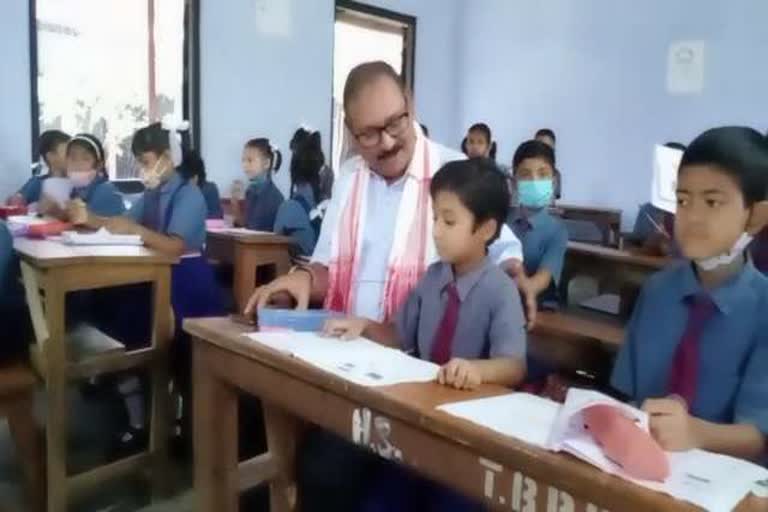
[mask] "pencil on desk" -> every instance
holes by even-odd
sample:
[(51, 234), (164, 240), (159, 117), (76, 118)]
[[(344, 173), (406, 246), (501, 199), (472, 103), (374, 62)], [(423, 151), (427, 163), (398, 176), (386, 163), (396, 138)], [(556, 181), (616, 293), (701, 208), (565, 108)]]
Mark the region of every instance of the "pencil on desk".
[(657, 223), (649, 213), (645, 212), (645, 214), (648, 219), (652, 224), (658, 233), (666, 237), (667, 238), (671, 238), (670, 236), (664, 228), (664, 227)]

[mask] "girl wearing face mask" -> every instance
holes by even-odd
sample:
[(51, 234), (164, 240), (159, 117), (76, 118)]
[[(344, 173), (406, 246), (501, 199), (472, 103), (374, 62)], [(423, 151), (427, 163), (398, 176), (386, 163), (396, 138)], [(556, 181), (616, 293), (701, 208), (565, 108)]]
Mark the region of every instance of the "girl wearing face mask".
[[(194, 156), (190, 151), (182, 160), (181, 141), (177, 131), (156, 123), (135, 132), (132, 143), (132, 152), (143, 169), (142, 178), (147, 190), (123, 217), (105, 218), (88, 211), (81, 220), (90, 227), (106, 227), (111, 233), (139, 235), (146, 247), (180, 258), (179, 262), (172, 266), (171, 285), (171, 299), (175, 322), (175, 336), (171, 358), (175, 371), (175, 382), (183, 394), (188, 387), (190, 357), (188, 336), (180, 329), (184, 318), (224, 315), (222, 298), (212, 270), (202, 254), (205, 244), (207, 207), (201, 191), (190, 179), (194, 172), (188, 164)], [(116, 318), (108, 333), (122, 341), (127, 337), (128, 347), (136, 343), (145, 343), (149, 339), (151, 311), (151, 290), (147, 285), (123, 287), (124, 301), (130, 305), (120, 309), (128, 312), (131, 318)], [(144, 425), (144, 406), (137, 379), (120, 384), (120, 391), (125, 395), (130, 424), (129, 429), (118, 437), (128, 446), (121, 452), (126, 453), (142, 447), (146, 440)]]
[(240, 180), (233, 183), (231, 193), (233, 214), (235, 221), (235, 225), (261, 231), (272, 231), (279, 208), (285, 198), (272, 181), (272, 173), (280, 168), (282, 160), (282, 154), (265, 138), (256, 138), (248, 141), (243, 149), (242, 160), (243, 171), (249, 181), (247, 189)]
[(71, 218), (70, 212), (76, 212), (83, 207), (97, 215), (105, 217), (114, 217), (124, 213), (125, 207), (122, 198), (114, 185), (105, 178), (102, 172), (104, 161), (104, 152), (102, 144), (95, 136), (88, 134), (78, 134), (69, 141), (66, 152), (67, 161), (67, 176), (73, 186), (71, 200), (65, 213), (61, 217), (67, 221)]
[(518, 148), (514, 156), (513, 166), (519, 206), (511, 211), (508, 223), (523, 245), (525, 275), (520, 276), (520, 286), (526, 288), (539, 298), (539, 306), (553, 308), (557, 306), (558, 300), (557, 289), (561, 275), (568, 239), (567, 231), (561, 220), (549, 214), (548, 208), (553, 198), (554, 152), (549, 146), (539, 141), (532, 140), (524, 143)]

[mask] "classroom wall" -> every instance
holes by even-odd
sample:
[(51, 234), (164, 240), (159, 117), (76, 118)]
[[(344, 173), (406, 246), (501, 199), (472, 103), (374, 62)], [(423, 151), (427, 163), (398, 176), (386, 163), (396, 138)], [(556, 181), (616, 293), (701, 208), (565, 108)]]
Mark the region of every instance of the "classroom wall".
[[(564, 178), (564, 198), (567, 202), (619, 207), (624, 209), (625, 228), (633, 221), (637, 205), (649, 198), (652, 144), (672, 140), (687, 142), (704, 129), (721, 124), (746, 124), (765, 130), (768, 126), (768, 67), (765, 60), (768, 53), (768, 3), (763, 0), (705, 1), (627, 0), (537, 1), (485, 0), (480, 4), (465, 2), (459, 95), (461, 102), (460, 122), (464, 129), (477, 120), (488, 121), (500, 143), (500, 159), (509, 163), (517, 143), (532, 136), (538, 127), (552, 127), (558, 134), (558, 163)], [(670, 96), (666, 91), (667, 49), (672, 40), (702, 39), (707, 41), (704, 92), (695, 96)]]
[(28, 29), (29, 23), (27, 1), (7, 2), (0, 17), (0, 32), (2, 39), (0, 46), (0, 196), (2, 200), (16, 191), (21, 184), (30, 174), (30, 161), (31, 149), (29, 55)]
[[(267, 136), (283, 150), (284, 166), (276, 176), (277, 185), (286, 193), (288, 188), (289, 139), (302, 121), (321, 131), (327, 157), (330, 157), (331, 99), (332, 83), (334, 0), (228, 0), (226, 10), (216, 0), (201, 0), (201, 95), (202, 149), (210, 178), (218, 183), (227, 197), (230, 181), (241, 177), (240, 154), (244, 141), (253, 136)], [(457, 105), (459, 98), (456, 83), (458, 76), (458, 38), (446, 39), (446, 34), (458, 32), (461, 0), (440, 2), (413, 0), (372, 0), (366, 3), (418, 17), (416, 51), (416, 104), (420, 120), (428, 124), (435, 138), (455, 147), (460, 131)]]

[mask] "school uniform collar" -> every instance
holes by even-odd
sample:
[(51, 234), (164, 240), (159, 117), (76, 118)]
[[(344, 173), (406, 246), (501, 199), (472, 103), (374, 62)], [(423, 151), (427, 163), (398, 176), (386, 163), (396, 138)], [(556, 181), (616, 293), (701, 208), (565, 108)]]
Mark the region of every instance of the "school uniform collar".
[(542, 224), (549, 215), (547, 207), (539, 208), (531, 208), (523, 206), (518, 206), (513, 208), (510, 214), (511, 223), (520, 227), (526, 230), (531, 230), (542, 225)]
[(754, 300), (758, 298), (755, 289), (751, 284), (754, 280), (763, 278), (762, 274), (755, 268), (751, 259), (747, 258), (744, 266), (741, 271), (713, 290), (707, 291), (703, 288), (696, 275), (693, 262), (685, 261), (680, 270), (679, 292), (681, 300), (689, 303), (698, 295), (708, 295), (720, 312), (727, 315), (734, 311), (734, 307), (741, 301), (745, 299)]
[(73, 192), (78, 196), (84, 199), (88, 197), (93, 193), (94, 189), (103, 183), (107, 181), (103, 176), (97, 174), (95, 178), (87, 185), (84, 187), (78, 187), (73, 189)]
[(455, 284), (461, 302), (465, 301), (467, 296), (478, 283), (482, 277), (494, 263), (487, 256), (477, 268), (462, 276), (455, 278), (452, 265), (444, 262), (443, 261), (438, 283), (441, 294), (444, 293), (451, 284)]
[(178, 188), (184, 184), (184, 180), (178, 171), (175, 171), (167, 181), (160, 186), (160, 191), (161, 195), (167, 195), (172, 193)]
[(265, 191), (268, 186), (272, 183), (270, 176), (266, 175), (263, 179), (254, 179), (249, 182), (248, 191), (249, 193), (259, 195)]

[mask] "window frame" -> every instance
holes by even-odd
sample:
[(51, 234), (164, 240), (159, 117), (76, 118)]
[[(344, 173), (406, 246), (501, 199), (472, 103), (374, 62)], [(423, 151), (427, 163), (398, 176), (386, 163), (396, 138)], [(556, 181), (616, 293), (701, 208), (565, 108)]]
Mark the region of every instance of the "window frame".
[[(200, 0), (185, 0), (184, 23), (185, 36), (184, 40), (182, 88), (182, 107), (183, 117), (190, 122), (189, 143), (192, 149), (201, 148), (200, 92)], [(38, 72), (38, 49), (36, 9), (37, 0), (28, 0), (29, 18), (29, 59), (31, 134), (31, 161), (38, 161), (38, 140), (40, 133), (40, 113), (38, 84), (37, 80)]]

